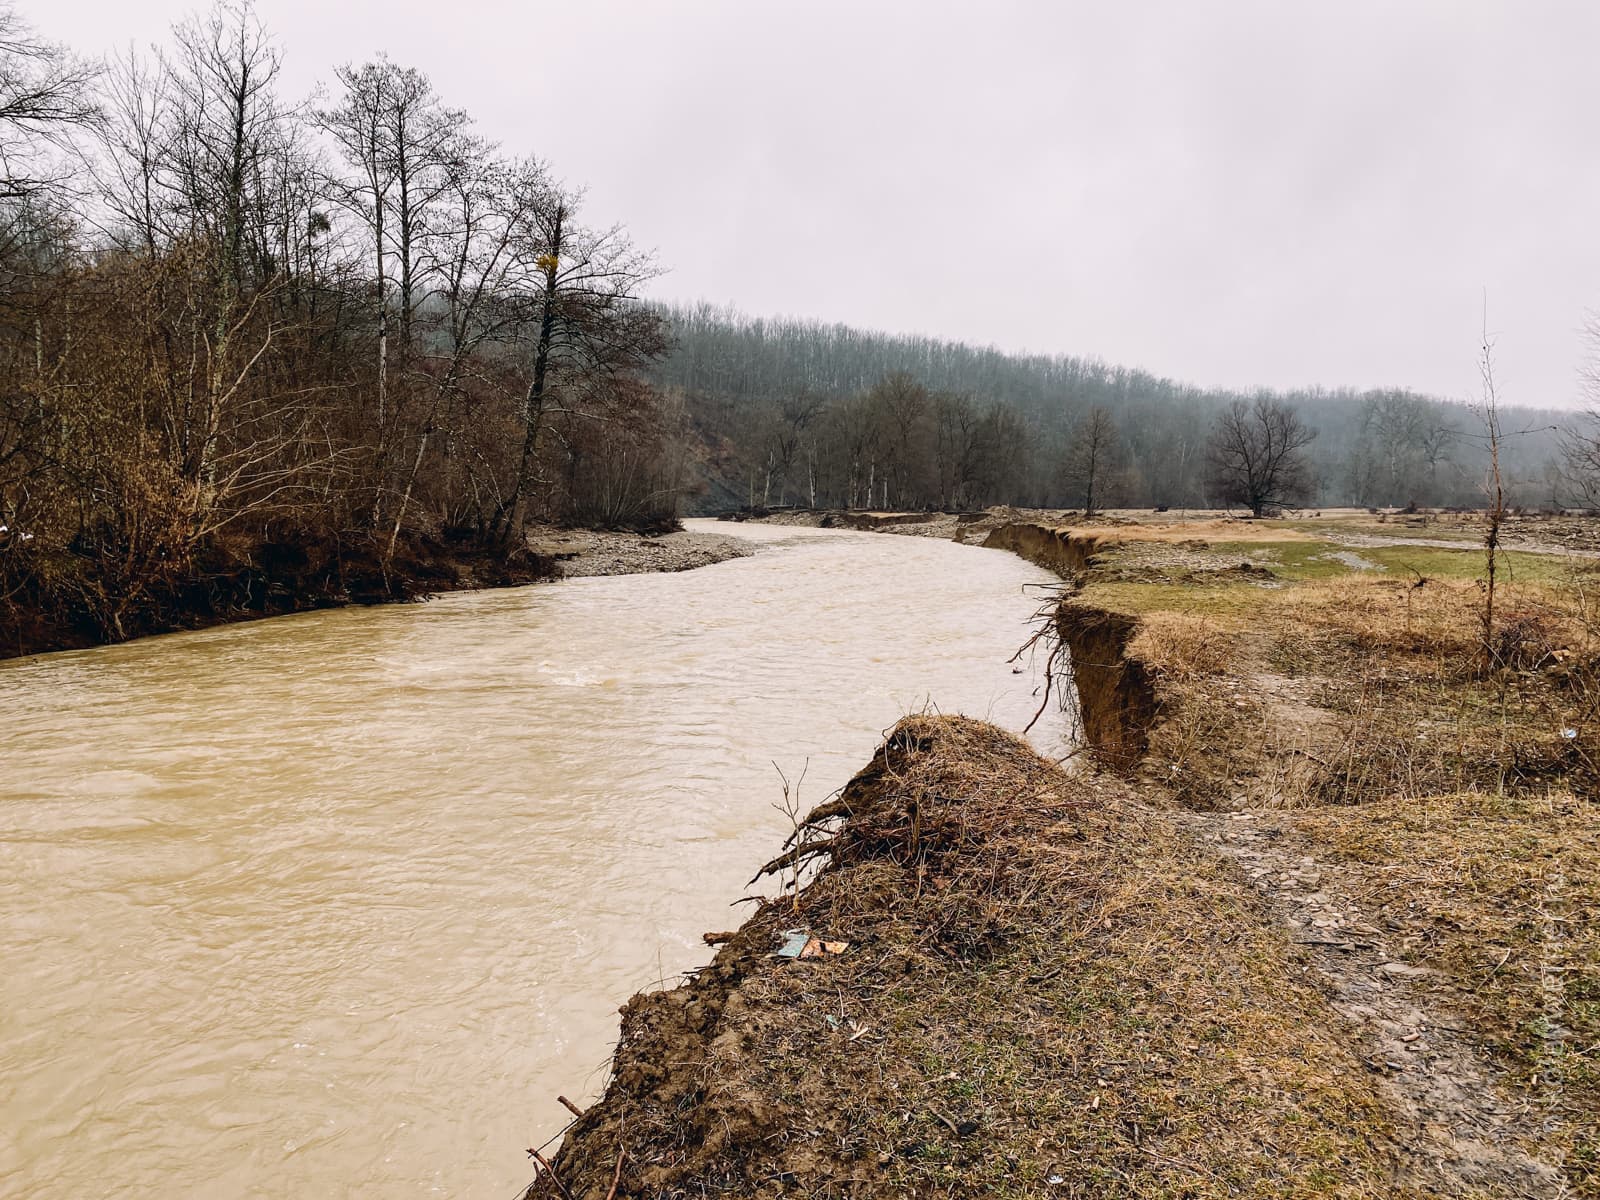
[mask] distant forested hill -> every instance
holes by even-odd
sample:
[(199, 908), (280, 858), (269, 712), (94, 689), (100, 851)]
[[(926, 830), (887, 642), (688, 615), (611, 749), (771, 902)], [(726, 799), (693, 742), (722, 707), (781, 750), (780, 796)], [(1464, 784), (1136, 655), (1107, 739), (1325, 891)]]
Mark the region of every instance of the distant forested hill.
[[(1226, 405), (1258, 394), (1197, 388), (1135, 369), (1069, 356), (1020, 355), (933, 338), (891, 335), (801, 320), (751, 318), (721, 307), (662, 305), (657, 309), (671, 330), (672, 350), (653, 370), (654, 383), (679, 395), (705, 450), (705, 490), (689, 504), (697, 511), (760, 503), (966, 508), (998, 503), (1080, 507), (1086, 475), (1099, 473), (1104, 504), (1204, 506), (1213, 501), (1205, 451), (1211, 422)], [(1317, 434), (1308, 451), (1316, 481), (1308, 502), (1317, 505), (1480, 505), (1487, 457), (1481, 418), (1471, 406), (1402, 390), (1314, 389), (1273, 394), (1296, 408)], [(1514, 503), (1538, 507), (1559, 501), (1557, 425), (1572, 415), (1544, 410), (1504, 409), (1502, 458)]]

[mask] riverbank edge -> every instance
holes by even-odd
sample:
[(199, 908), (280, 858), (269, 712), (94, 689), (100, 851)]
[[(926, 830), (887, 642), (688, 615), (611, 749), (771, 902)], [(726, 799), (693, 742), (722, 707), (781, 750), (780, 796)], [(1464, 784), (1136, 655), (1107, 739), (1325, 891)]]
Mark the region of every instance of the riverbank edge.
[[(1243, 884), (1110, 776), (1069, 775), (1012, 735), (967, 717), (912, 717), (902, 721), (838, 798), (809, 815), (792, 847), (766, 868), (779, 874), (823, 856), (824, 868), (799, 891), (767, 901), (737, 932), (707, 935), (722, 949), (683, 986), (634, 996), (624, 1008), (612, 1079), (526, 1193), (528, 1200), (705, 1195), (1220, 1196), (1442, 1196), (1426, 1188), (1390, 1187), (1400, 1168), (1399, 1132), (1371, 1077), (1341, 1044), (1332, 1015), (1314, 989), (1293, 980), (1293, 951)], [(789, 960), (777, 953), (797, 927), (817, 955)]]
[[(748, 1195), (808, 1194), (831, 1188), (862, 1196), (918, 1193), (929, 1186), (951, 1195), (1547, 1196), (1600, 1194), (1582, 1113), (1594, 1111), (1591, 1084), (1569, 1097), (1577, 1118), (1531, 1113), (1513, 1050), (1492, 1040), (1515, 996), (1490, 997), (1476, 1009), (1463, 987), (1483, 990), (1484, 978), (1430, 954), (1427, 912), (1455, 912), (1479, 900), (1429, 879), (1413, 884), (1403, 899), (1424, 915), (1378, 911), (1356, 897), (1382, 889), (1385, 864), (1454, 854), (1484, 813), (1425, 811), (1426, 837), (1444, 846), (1405, 845), (1366, 874), (1305, 834), (1323, 816), (1239, 811), (1210, 815), (1174, 775), (1172, 743), (1209, 721), (1211, 785), (1282, 770), (1297, 749), (1267, 755), (1235, 721), (1240, 682), (1200, 691), (1191, 686), (1221, 641), (1260, 653), (1263, 632), (1314, 642), (1304, 616), (1280, 589), (1331, 577), (1370, 603), (1412, 583), (1379, 578), (1292, 529), (1258, 531), (1262, 543), (1209, 545), (1200, 538), (1062, 526), (1044, 519), (961, 521), (987, 545), (1021, 555), (1069, 581), (1054, 615), (1055, 634), (1072, 653), (1071, 676), (1095, 770), (1051, 777), (1049, 793), (1117, 813), (1117, 822), (1169, 830), (1180, 847), (1155, 862), (1192, 854), (1190, 872), (1216, 871), (1203, 909), (1174, 908), (1202, 928), (1231, 918), (1240, 937), (1265, 940), (1281, 958), (1251, 1002), (1249, 1038), (1291, 1011), (1317, 1071), (1346, 1076), (1350, 1090), (1305, 1103), (1251, 1144), (1238, 1133), (1256, 1102), (1242, 1099), (1204, 1144), (1149, 1159), (1136, 1121), (1132, 1149), (1100, 1131), (1043, 1166), (1012, 1151), (997, 1176), (975, 1154), (957, 1096), (902, 1116), (917, 1129), (919, 1148), (959, 1167), (953, 1175), (919, 1173), (893, 1145), (866, 1161), (814, 1108), (795, 1114), (776, 1080), (749, 1080), (738, 1063), (760, 1050), (749, 1017), (777, 972), (807, 968), (773, 963), (774, 936), (820, 902), (860, 791), (908, 734), (900, 726), (835, 808), (813, 814), (812, 828), (832, 823), (829, 864), (796, 900), (765, 904), (688, 985), (635, 997), (625, 1008), (613, 1079), (601, 1100), (570, 1128), (560, 1153), (526, 1193), (531, 1197), (676, 1195), (704, 1185)], [(857, 1116), (885, 1098), (858, 1072), (817, 1100)], [(1297, 1161), (1310, 1173), (1291, 1181), (1277, 1157), (1286, 1128), (1311, 1116), (1317, 1143)], [(1213, 630), (1192, 612), (1242, 591), (1268, 607)], [(630, 1138), (629, 1123), (665, 1096), (675, 1106), (667, 1141)], [(1356, 838), (1387, 829), (1393, 807), (1330, 809)], [(939, 1023), (923, 1020), (895, 1054), (915, 1061), (939, 1048)], [(1091, 1110), (1129, 1102), (1120, 1080), (1095, 1075), (1096, 1091), (1076, 1098)], [(1511, 847), (1546, 833), (1543, 814), (1515, 814), (1500, 837)], [(1030, 1003), (1028, 975), (990, 1016), (1003, 1025)], [(791, 1142), (814, 1140), (820, 1131), (839, 1139), (839, 1151), (794, 1156)], [(787, 1047), (805, 1031), (768, 1011), (761, 1020)], [(1259, 658), (1242, 658), (1236, 678), (1276, 688)], [(987, 1105), (1026, 1105), (1027, 1089), (1013, 1085), (990, 1090)], [(937, 972), (947, 990), (971, 986), (965, 966), (948, 963)], [(759, 1137), (729, 1120), (731, 1087), (738, 1110), (758, 1113)], [(1257, 1086), (1282, 1095), (1287, 1068), (1257, 1076)], [(853, 527), (912, 534), (911, 522), (873, 520)], [(1229, 951), (1212, 947), (1209, 969), (1240, 970)], [(842, 1047), (829, 1043), (808, 1060), (823, 1072)], [(1446, 578), (1455, 606), (1471, 603), (1471, 586)], [(1191, 1083), (1219, 1085), (1209, 1066), (1192, 1064)], [(1464, 545), (1446, 569), (1461, 575), (1474, 550)], [(1243, 1172), (1236, 1169), (1264, 1144), (1274, 1153)], [(865, 1018), (844, 1025), (847, 1043), (862, 1035)], [(902, 780), (917, 771), (903, 756), (891, 773)], [(1341, 615), (1360, 606), (1340, 592), (1333, 606)], [(1163, 1057), (1179, 1049), (1170, 1037), (1155, 1044)], [(1370, 1154), (1351, 1156), (1345, 1139), (1355, 1138)], [(901, 797), (912, 814), (929, 796)], [(1319, 993), (1312, 1001), (1296, 990), (1309, 980)], [(1178, 944), (1193, 940), (1187, 931), (1165, 930)], [(1267, 569), (1274, 542), (1283, 564)], [(880, 896), (872, 917), (895, 905)], [(1209, 1157), (1215, 1145), (1234, 1166)]]
[[(761, 874), (780, 874), (816, 857), (826, 862), (821, 875), (785, 897), (766, 901), (735, 931), (704, 935), (717, 952), (709, 966), (689, 974), (679, 987), (637, 994), (620, 1010), (623, 1025), (604, 1094), (566, 1128), (552, 1162), (542, 1154), (550, 1145), (528, 1150), (541, 1165), (523, 1200), (615, 1200), (619, 1197), (680, 1195), (707, 1184), (705, 1154), (690, 1154), (690, 1163), (650, 1164), (628, 1130), (642, 1104), (669, 1107), (713, 1146), (713, 1156), (755, 1159), (774, 1119), (773, 1096), (741, 1094), (737, 1114), (706, 1098), (708, 1073), (728, 1083), (738, 1072), (726, 1061), (711, 1069), (706, 1062), (736, 1043), (741, 1054), (750, 1053), (751, 1030), (726, 1028), (743, 1024), (751, 976), (773, 962), (773, 949), (839, 869), (837, 846), (866, 793), (878, 804), (895, 802), (893, 782), (903, 781), (915, 758), (934, 747), (960, 761), (971, 742), (1006, 742), (1005, 752), (1028, 760), (1070, 805), (1098, 804), (1104, 788), (1037, 757), (1025, 743), (982, 722), (956, 718), (908, 718), (896, 727), (838, 799), (811, 812), (781, 854)], [(1064, 596), (1052, 621), (1055, 636), (1069, 650), (1082, 734), (1097, 762), (1125, 774), (1135, 765), (1157, 706), (1153, 687), (1127, 649), (1135, 624), (1119, 614), (1077, 606)], [(791, 513), (721, 519), (942, 538), (1005, 550), (1056, 574), (1069, 588), (1082, 585), (1092, 562), (1096, 539), (1038, 521), (1016, 520), (1014, 510), (927, 516), (802, 510)], [(785, 1195), (787, 1186), (809, 1182), (780, 1167), (770, 1172), (776, 1191), (752, 1185), (748, 1172), (735, 1181), (724, 1166), (715, 1186), (747, 1195)], [(880, 1154), (863, 1175), (860, 1161), (847, 1165), (849, 1194), (875, 1195), (871, 1177), (885, 1164)], [(932, 1108), (935, 1136), (966, 1137), (965, 1127)], [(825, 838), (826, 852), (818, 851), (810, 835), (842, 820)], [(1385, 1147), (1387, 1131), (1372, 1129), (1367, 1144)], [(1001, 1194), (987, 1185), (975, 1191), (958, 1188), (951, 1194)], [(1384, 1148), (1381, 1171), (1393, 1170), (1393, 1151)], [(901, 1194), (907, 1182), (902, 1175), (883, 1194)], [(1117, 803), (1126, 805), (1135, 793), (1118, 789)], [(832, 933), (844, 936), (835, 904)], [(723, 1127), (707, 1140), (709, 1123)], [(821, 1168), (833, 1184), (835, 1170)]]
[(510, 557), (432, 543), (410, 550), (386, 571), (361, 550), (312, 554), (295, 547), (276, 554), (269, 561), (238, 564), (209, 578), (188, 582), (124, 624), (125, 637), (97, 636), (82, 624), (49, 621), (14, 612), (0, 641), (0, 661), (68, 650), (75, 650), (331, 608), (419, 602), (453, 592), (507, 588), (596, 576), (679, 572), (747, 556), (756, 548), (736, 538), (681, 529), (657, 534), (537, 527), (530, 529), (525, 552)]

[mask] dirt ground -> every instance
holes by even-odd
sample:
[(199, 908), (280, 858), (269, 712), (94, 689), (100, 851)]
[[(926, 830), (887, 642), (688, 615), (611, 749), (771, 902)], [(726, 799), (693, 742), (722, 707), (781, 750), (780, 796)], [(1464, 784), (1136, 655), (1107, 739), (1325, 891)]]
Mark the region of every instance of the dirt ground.
[[(1424, 1123), (1392, 1102), (1383, 1079), (1352, 1048), (1343, 1017), (1310, 978), (1311, 965), (1234, 867), (1111, 778), (1068, 773), (994, 727), (961, 718), (908, 718), (839, 799), (814, 813), (795, 854), (768, 865), (780, 873), (817, 854), (828, 864), (802, 892), (766, 904), (686, 986), (638, 996), (625, 1007), (613, 1081), (604, 1100), (581, 1117), (529, 1197), (845, 1196), (1166, 1197), (1409, 1197), (1550, 1195), (1545, 1168), (1508, 1148), (1463, 1191), (1461, 1163), (1433, 1147)], [(773, 953), (794, 927), (815, 932), (834, 950), (790, 961)]]
[[(815, 525), (828, 521), (888, 532), (977, 542), (998, 526), (1022, 521), (1101, 530), (1136, 526), (1144, 537), (1171, 541), (1194, 537), (1257, 541), (1291, 540), (1298, 536), (1351, 545), (1413, 545), (1458, 548), (1480, 544), (1483, 534), (1483, 514), (1471, 512), (1372, 512), (1358, 508), (1299, 509), (1276, 519), (1256, 521), (1236, 511), (1213, 509), (1107, 509), (1086, 520), (1080, 510), (1024, 509), (1001, 506), (974, 513), (784, 511), (759, 519), (769, 523)], [(1503, 544), (1508, 548), (1532, 553), (1600, 556), (1600, 517), (1513, 512), (1504, 519)]]

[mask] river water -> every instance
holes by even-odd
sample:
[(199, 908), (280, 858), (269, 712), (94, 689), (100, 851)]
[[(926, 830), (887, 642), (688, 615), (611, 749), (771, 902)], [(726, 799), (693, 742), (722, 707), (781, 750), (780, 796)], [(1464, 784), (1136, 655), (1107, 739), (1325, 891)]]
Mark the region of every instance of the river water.
[[(1049, 576), (1006, 553), (920, 538), (767, 527), (711, 527), (760, 541), (757, 555), (681, 574), (600, 578), (440, 597), (424, 604), (321, 612), (0, 663), (0, 1196), (318, 1197), (373, 1196), (513, 1197), (532, 1174), (525, 1152), (565, 1124), (557, 1093), (582, 1101), (602, 1088), (619, 1005), (632, 993), (709, 959), (699, 934), (739, 924), (746, 879), (778, 848), (786, 826), (776, 765), (803, 783), (807, 808), (844, 783), (897, 717), (929, 705), (1021, 727), (1033, 713), (1038, 677), (1008, 667)], [(1033, 740), (1053, 750), (1060, 723)]]

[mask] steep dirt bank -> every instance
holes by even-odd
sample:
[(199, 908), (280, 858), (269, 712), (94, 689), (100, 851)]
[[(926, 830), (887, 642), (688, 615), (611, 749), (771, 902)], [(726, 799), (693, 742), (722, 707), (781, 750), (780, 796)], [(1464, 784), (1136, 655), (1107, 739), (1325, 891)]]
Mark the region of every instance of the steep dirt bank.
[(1057, 608), (1055, 622), (1058, 636), (1068, 649), (1077, 702), (1076, 707), (1081, 736), (1101, 764), (1123, 773), (1132, 772), (1142, 760), (1159, 711), (1159, 699), (1153, 677), (1145, 665), (1128, 651), (1138, 623), (1125, 615), (1064, 600)]
[(825, 509), (797, 509), (766, 512), (725, 514), (719, 520), (736, 521), (748, 520), (771, 524), (846, 529), (948, 539), (970, 544), (980, 544), (989, 533), (1003, 524), (1027, 520), (1039, 521), (1068, 520), (1077, 513), (1048, 513), (1041, 510), (1021, 510), (1000, 506), (988, 509), (968, 512), (881, 511)]
[[(1426, 1133), (1391, 1107), (1376, 1076), (1344, 1046), (1338, 1019), (1318, 991), (1301, 980), (1298, 956), (1244, 880), (1108, 778), (1067, 774), (1007, 733), (965, 718), (909, 718), (839, 797), (813, 814), (798, 856), (825, 855), (827, 865), (798, 895), (767, 902), (690, 983), (629, 1001), (608, 1093), (580, 1119), (528, 1197), (859, 1196), (909, 1195), (1131, 1197), (1458, 1196)], [(791, 928), (811, 930), (841, 952), (791, 960), (773, 954)]]
[(411, 600), (437, 592), (525, 584), (553, 577), (553, 561), (526, 551), (507, 556), (440, 538), (419, 536), (403, 540), (386, 562), (385, 546), (368, 534), (344, 539), (296, 540), (214, 548), (201, 560), (164, 578), (141, 578), (115, 593), (64, 593), (53, 583), (65, 572), (48, 560), (33, 565), (30, 585), (0, 599), (0, 658), (126, 641), (145, 636), (351, 604), (375, 604)]
[(1104, 536), (1093, 532), (1052, 526), (1035, 522), (1008, 522), (991, 530), (982, 543), (984, 547), (1006, 549), (1069, 580), (1081, 575), (1088, 567)]

